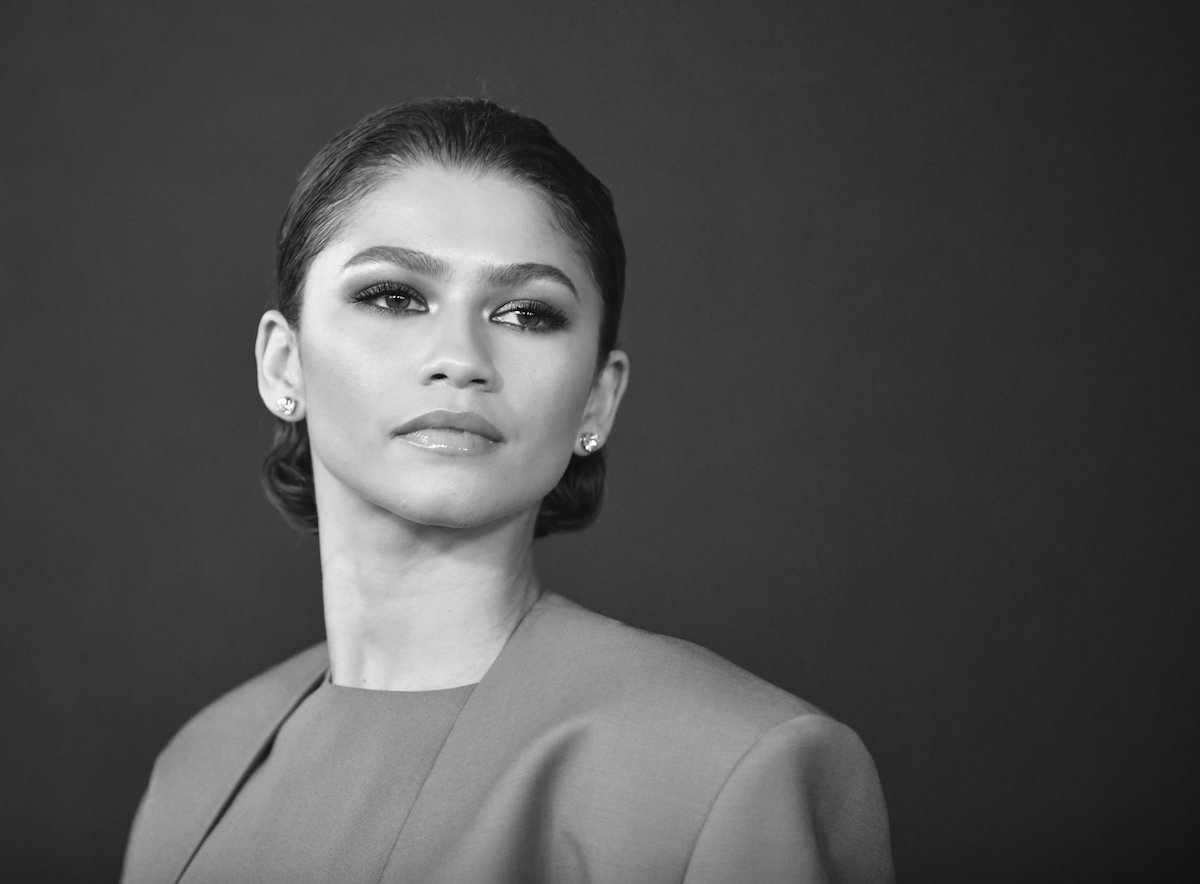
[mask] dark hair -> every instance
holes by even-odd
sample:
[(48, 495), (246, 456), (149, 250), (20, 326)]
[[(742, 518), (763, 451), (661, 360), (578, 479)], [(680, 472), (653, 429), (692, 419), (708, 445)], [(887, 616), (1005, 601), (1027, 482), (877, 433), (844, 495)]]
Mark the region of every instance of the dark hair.
[[(299, 326), (303, 282), (312, 260), (331, 241), (347, 213), (383, 176), (425, 161), (452, 168), (497, 173), (536, 187), (548, 202), (559, 225), (575, 241), (602, 296), (604, 308), (597, 359), (599, 369), (616, 343), (624, 290), (625, 254), (609, 190), (557, 141), (544, 124), (482, 99), (428, 99), (391, 106), (369, 115), (325, 145), (303, 171), (281, 223), (277, 243), (277, 307), (293, 327)], [(309, 440), (305, 423), (276, 420), (275, 442), (263, 464), (262, 475), (268, 497), (298, 531), (316, 532), (318, 525)], [(586, 457), (573, 455), (560, 481), (541, 502), (534, 536), (583, 528), (595, 519), (602, 501), (605, 470), (603, 450)]]

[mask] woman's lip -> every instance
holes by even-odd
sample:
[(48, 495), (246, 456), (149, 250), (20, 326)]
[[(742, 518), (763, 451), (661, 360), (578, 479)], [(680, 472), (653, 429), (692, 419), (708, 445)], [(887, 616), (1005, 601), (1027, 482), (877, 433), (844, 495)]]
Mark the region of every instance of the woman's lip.
[(490, 443), (498, 443), (503, 441), (503, 436), (493, 424), (478, 414), (471, 412), (457, 412), (446, 410), (434, 410), (418, 416), (408, 421), (392, 432), (396, 436), (415, 436), (419, 434), (430, 439), (439, 440), (437, 446), (423, 446), (427, 447), (439, 447), (443, 443), (450, 443), (458, 436), (472, 435)]
[(398, 434), (396, 438), (423, 449), (434, 451), (444, 454), (467, 455), (483, 454), (495, 448), (500, 443), (469, 431), (447, 428), (429, 428), (417, 429), (404, 433)]

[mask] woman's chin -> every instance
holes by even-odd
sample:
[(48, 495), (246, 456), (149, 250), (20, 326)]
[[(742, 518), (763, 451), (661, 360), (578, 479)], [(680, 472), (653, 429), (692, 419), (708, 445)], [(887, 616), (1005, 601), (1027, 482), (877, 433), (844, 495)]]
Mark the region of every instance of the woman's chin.
[[(394, 516), (406, 523), (423, 528), (462, 531), (482, 530), (529, 518), (531, 523), (536, 516), (536, 506), (506, 508), (494, 506), (495, 502), (478, 499), (462, 500), (452, 498), (417, 502), (410, 500), (393, 507), (385, 506)], [(493, 504), (489, 506), (480, 506), (484, 503)]]

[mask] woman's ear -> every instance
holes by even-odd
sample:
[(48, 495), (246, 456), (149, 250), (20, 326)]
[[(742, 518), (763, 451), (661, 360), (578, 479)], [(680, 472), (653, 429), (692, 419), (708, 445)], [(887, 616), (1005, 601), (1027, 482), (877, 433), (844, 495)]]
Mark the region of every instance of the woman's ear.
[[(597, 375), (592, 387), (579, 429), (580, 434), (597, 434), (599, 446), (606, 443), (611, 433), (618, 409), (628, 383), (629, 369), (629, 359), (623, 351), (613, 349), (608, 355), (605, 365)], [(591, 452), (585, 449), (585, 453)]]
[(255, 351), (259, 392), (264, 403), (273, 414), (285, 420), (300, 420), (304, 418), (305, 406), (303, 376), (297, 337), (295, 332), (279, 310), (268, 310), (261, 318), (258, 328)]

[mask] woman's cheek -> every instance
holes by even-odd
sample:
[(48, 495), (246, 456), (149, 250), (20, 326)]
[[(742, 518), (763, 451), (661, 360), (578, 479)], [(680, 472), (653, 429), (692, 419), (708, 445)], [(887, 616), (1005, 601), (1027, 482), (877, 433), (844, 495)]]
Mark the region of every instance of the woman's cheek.
[(339, 346), (337, 342), (318, 339), (308, 352), (304, 367), (305, 389), (312, 403), (336, 412), (353, 408), (377, 395), (381, 377), (386, 376), (388, 367), (374, 364), (369, 348)]
[(559, 365), (557, 371), (547, 372), (540, 395), (547, 411), (553, 415), (551, 431), (558, 438), (566, 437), (573, 438), (587, 403), (592, 381), (590, 365), (582, 369), (578, 360), (574, 359)]

